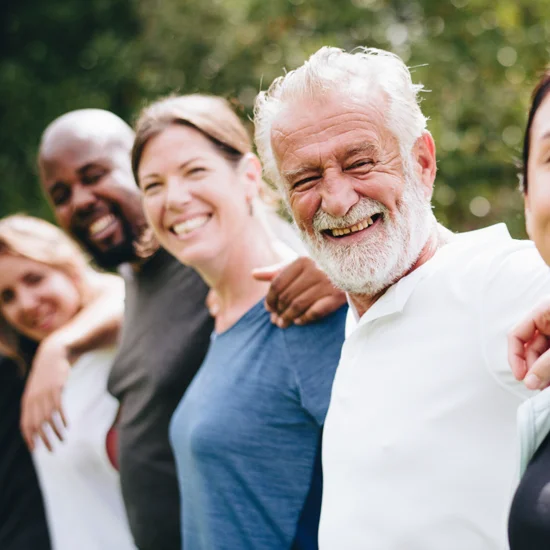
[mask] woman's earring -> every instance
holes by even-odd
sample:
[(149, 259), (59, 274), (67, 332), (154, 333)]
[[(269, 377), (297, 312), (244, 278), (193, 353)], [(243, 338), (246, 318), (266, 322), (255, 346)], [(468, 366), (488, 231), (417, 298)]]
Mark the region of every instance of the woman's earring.
[(249, 212), (250, 216), (254, 216), (254, 210), (253, 199), (249, 199), (248, 204), (249, 208)]

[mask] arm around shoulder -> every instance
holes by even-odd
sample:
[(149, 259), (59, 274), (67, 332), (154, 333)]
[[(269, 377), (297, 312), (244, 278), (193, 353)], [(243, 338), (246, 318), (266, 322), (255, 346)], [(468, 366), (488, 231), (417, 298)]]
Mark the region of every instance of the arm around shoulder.
[(84, 307), (65, 325), (54, 332), (41, 342), (34, 359), (22, 399), (21, 422), (21, 430), (30, 449), (34, 446), (34, 439), (37, 435), (43, 440), (47, 448), (51, 447), (43, 429), (45, 423), (50, 424), (58, 437), (62, 439), (61, 427), (53, 420), (56, 415), (60, 416), (61, 424), (66, 425), (61, 402), (61, 395), (67, 381), (71, 365), (84, 353), (97, 348), (109, 346), (116, 343), (122, 323), (124, 311), (124, 283), (120, 277), (97, 273), (90, 282), (90, 295)]
[[(550, 271), (534, 247), (529, 243), (524, 242), (508, 254), (503, 254), (492, 263), (482, 284), (479, 298), (480, 306), (480, 338), (488, 368), (498, 380), (514, 393), (524, 397), (530, 395), (524, 384), (517, 381), (523, 377), (516, 368), (512, 369), (509, 363), (508, 345), (510, 341), (508, 335), (545, 297), (550, 295)], [(550, 380), (550, 371), (547, 378)]]

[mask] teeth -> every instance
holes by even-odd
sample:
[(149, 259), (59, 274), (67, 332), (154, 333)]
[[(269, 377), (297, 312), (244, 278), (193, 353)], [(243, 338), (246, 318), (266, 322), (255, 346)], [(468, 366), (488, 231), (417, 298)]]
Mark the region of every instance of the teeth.
[(100, 218), (94, 222), (90, 225), (88, 231), (91, 236), (98, 234), (115, 221), (115, 217), (111, 214), (109, 214)]
[(373, 224), (373, 220), (370, 216), (369, 218), (348, 228), (334, 228), (330, 230), (333, 236), (340, 236), (349, 234), (357, 232), (362, 230)]
[(180, 235), (186, 234), (205, 225), (208, 220), (209, 220), (209, 216), (204, 215), (202, 216), (198, 216), (172, 226), (172, 229), (175, 234), (179, 236)]

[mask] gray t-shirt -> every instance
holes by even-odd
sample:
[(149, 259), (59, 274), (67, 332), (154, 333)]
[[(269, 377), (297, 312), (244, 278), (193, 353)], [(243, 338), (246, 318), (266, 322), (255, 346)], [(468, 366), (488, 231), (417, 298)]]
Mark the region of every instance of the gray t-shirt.
[(196, 272), (181, 264), (164, 250), (160, 250), (137, 271), (126, 275), (126, 297), (124, 326), (119, 349), (109, 380), (109, 390), (121, 403), (118, 423), (119, 457), (122, 491), (133, 536), (140, 550), (181, 550), (180, 501), (174, 461), (168, 438), (168, 428), (171, 416), (205, 357), (214, 323), (205, 306), (208, 288)]

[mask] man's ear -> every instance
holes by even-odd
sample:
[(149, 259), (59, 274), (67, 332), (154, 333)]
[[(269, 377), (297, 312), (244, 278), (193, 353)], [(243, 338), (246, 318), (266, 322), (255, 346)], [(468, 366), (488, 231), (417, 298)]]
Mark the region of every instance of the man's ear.
[(434, 141), (431, 135), (428, 131), (424, 131), (421, 136), (417, 139), (413, 148), (412, 154), (414, 161), (414, 168), (417, 176), (425, 188), (427, 197), (431, 199), (437, 169), (436, 160), (436, 150)]
[(239, 162), (239, 166), (238, 169), (241, 180), (245, 187), (247, 197), (250, 201), (258, 196), (262, 178), (262, 169), (261, 164), (257, 156), (250, 152), (244, 155)]

